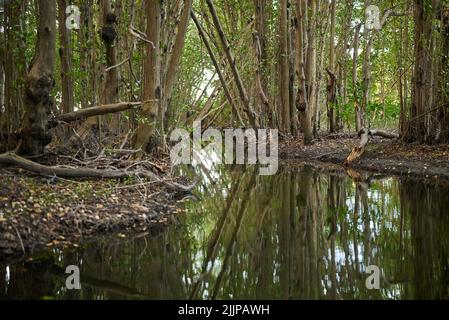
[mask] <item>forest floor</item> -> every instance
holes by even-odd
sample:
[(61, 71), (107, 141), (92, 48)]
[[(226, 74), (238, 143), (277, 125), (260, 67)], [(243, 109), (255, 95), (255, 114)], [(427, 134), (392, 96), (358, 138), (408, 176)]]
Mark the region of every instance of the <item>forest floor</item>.
[[(351, 168), (384, 174), (408, 177), (430, 179), (442, 179), (449, 180), (449, 144), (433, 145), (403, 144), (401, 141), (384, 139), (379, 137), (373, 137), (370, 141), (365, 152), (359, 160), (351, 165)], [(281, 143), (280, 158), (286, 160), (296, 160), (339, 164), (343, 164), (353, 147), (358, 143), (359, 139), (356, 135), (342, 134), (326, 134), (319, 137), (312, 146), (304, 146), (302, 139), (289, 139)]]
[[(55, 178), (37, 177), (19, 169), (0, 169), (0, 248), (0, 259), (22, 255), (26, 256), (47, 248), (77, 247), (80, 243), (100, 236), (111, 235), (120, 238), (125, 238), (132, 234), (144, 234), (175, 221), (177, 215), (183, 212), (178, 203), (186, 195), (158, 183), (142, 181), (130, 178), (117, 180), (85, 179), (70, 180)], [(168, 163), (158, 162), (158, 168), (169, 168)], [(182, 179), (175, 179), (182, 183)]]

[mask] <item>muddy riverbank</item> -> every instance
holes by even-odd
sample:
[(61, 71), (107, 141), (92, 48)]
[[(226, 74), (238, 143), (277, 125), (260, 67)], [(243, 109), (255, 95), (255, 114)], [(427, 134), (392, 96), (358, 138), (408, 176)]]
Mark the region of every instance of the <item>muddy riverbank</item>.
[(81, 243), (103, 235), (119, 238), (127, 238), (129, 234), (144, 233), (153, 228), (157, 228), (173, 222), (180, 210), (177, 204), (187, 193), (171, 189), (163, 184), (132, 178), (115, 180), (83, 179), (72, 180), (34, 176), (19, 170), (0, 168), (1, 177), (0, 184), (0, 259), (29, 255), (41, 250), (51, 248), (77, 247)]
[[(437, 145), (420, 145), (414, 144), (406, 145), (396, 140), (391, 140), (375, 137), (370, 140), (365, 152), (359, 160), (351, 165), (351, 168), (358, 170), (363, 170), (390, 175), (428, 179), (440, 179), (449, 180), (449, 145), (445, 144)], [(280, 158), (286, 160), (311, 161), (326, 163), (343, 164), (352, 149), (358, 142), (358, 137), (355, 135), (323, 135), (311, 146), (304, 146), (303, 141), (293, 139), (282, 142), (280, 150)]]

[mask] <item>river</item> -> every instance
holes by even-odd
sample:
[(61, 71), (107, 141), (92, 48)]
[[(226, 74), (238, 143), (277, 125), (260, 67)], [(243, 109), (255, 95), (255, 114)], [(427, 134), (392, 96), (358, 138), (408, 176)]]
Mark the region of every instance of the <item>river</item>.
[[(176, 223), (146, 235), (128, 239), (108, 238), (88, 243), (75, 250), (51, 250), (37, 254), (31, 259), (0, 265), (0, 299), (449, 299), (449, 186), (439, 181), (428, 182), (380, 176), (358, 179), (348, 176), (343, 170), (318, 167), (302, 164), (282, 165), (276, 176), (259, 176), (256, 168), (224, 167), (205, 168), (201, 166), (182, 170), (183, 174), (199, 173), (205, 177), (194, 192), (195, 196), (183, 200), (182, 205), (186, 209), (175, 217)], [(66, 290), (64, 270), (67, 265), (79, 265), (81, 277), (81, 290)], [(369, 289), (366, 284), (368, 266), (380, 269), (380, 289)]]

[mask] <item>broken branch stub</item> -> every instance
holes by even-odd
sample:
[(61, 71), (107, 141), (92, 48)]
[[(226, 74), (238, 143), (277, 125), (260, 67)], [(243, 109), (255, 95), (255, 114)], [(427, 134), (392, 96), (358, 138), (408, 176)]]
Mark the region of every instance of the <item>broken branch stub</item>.
[(353, 163), (359, 159), (363, 154), (369, 142), (371, 136), (377, 136), (388, 139), (398, 139), (399, 135), (398, 134), (382, 130), (374, 129), (369, 129), (365, 128), (359, 131), (358, 135), (360, 139), (359, 143), (354, 147), (344, 163), (345, 167)]

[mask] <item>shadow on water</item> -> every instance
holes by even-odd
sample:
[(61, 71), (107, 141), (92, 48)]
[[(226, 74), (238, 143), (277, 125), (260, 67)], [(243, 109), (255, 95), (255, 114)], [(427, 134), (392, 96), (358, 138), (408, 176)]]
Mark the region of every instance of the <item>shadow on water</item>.
[[(255, 169), (213, 167), (208, 163), (184, 169), (183, 174), (192, 171), (206, 176), (195, 192), (201, 201), (189, 200), (184, 203), (186, 212), (177, 217), (178, 223), (155, 235), (125, 241), (105, 240), (89, 244), (75, 251), (51, 251), (34, 257), (33, 261), (24, 261), (8, 265), (0, 264), (0, 298), (75, 299), (360, 299), (449, 299), (449, 187), (434, 182), (430, 184), (384, 177), (366, 182), (358, 182), (343, 172), (328, 172), (304, 165), (283, 167), (275, 177), (261, 177)], [(79, 265), (81, 272), (82, 290), (68, 291), (65, 287), (64, 268), (68, 265)], [(381, 290), (367, 290), (365, 282), (368, 276), (365, 269), (370, 265), (375, 265), (382, 269)]]

